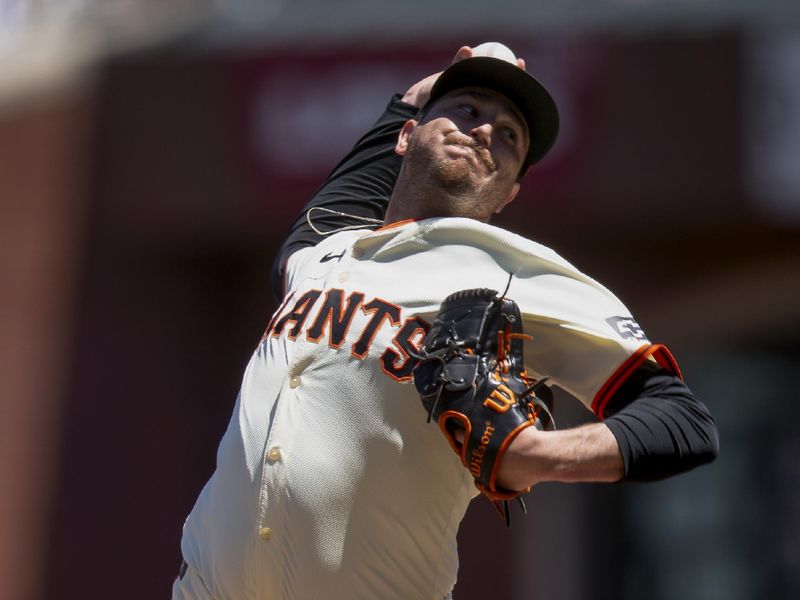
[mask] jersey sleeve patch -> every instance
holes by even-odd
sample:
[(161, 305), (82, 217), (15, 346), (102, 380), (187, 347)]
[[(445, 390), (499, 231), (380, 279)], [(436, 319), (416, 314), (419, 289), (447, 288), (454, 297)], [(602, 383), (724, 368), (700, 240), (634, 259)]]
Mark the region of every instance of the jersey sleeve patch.
[(644, 331), (632, 317), (618, 316), (613, 316), (606, 319), (606, 322), (619, 337), (630, 340), (638, 340), (644, 342), (649, 342)]

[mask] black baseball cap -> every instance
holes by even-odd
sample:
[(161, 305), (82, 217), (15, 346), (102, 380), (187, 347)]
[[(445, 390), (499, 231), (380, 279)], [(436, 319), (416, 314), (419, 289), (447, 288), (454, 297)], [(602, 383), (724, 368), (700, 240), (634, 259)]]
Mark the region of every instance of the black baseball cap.
[(451, 91), (467, 87), (481, 87), (494, 90), (504, 95), (518, 108), (528, 126), (530, 141), (528, 152), (522, 168), (522, 174), (531, 165), (541, 160), (552, 147), (557, 137), (559, 126), (558, 110), (554, 101), (543, 85), (532, 76), (514, 64), (498, 58), (479, 56), (465, 59), (451, 65), (439, 77), (432, 88), (428, 105)]

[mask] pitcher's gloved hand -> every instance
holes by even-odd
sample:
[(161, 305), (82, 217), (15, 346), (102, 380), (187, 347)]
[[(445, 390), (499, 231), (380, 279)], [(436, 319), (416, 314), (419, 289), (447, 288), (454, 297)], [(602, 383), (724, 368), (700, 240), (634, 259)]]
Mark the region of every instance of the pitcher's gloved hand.
[(505, 452), (512, 440), (525, 428), (554, 429), (550, 408), (553, 397), (543, 378), (535, 383), (528, 378), (523, 365), (523, 340), (528, 337), (522, 332), (522, 320), (517, 303), (489, 289), (472, 289), (454, 293), (445, 299), (435, 320), (425, 338), (420, 354), (422, 358), (414, 372), (414, 381), (430, 419), (435, 420), (464, 465), (474, 477), (476, 487), (494, 503), (509, 523), (508, 500), (530, 490), (505, 490), (496, 485), (496, 477)]

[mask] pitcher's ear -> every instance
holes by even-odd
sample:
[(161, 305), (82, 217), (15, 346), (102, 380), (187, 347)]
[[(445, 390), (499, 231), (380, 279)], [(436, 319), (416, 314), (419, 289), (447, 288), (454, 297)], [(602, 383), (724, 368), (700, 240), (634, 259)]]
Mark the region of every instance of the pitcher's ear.
[(414, 129), (418, 125), (418, 121), (410, 118), (403, 126), (399, 133), (395, 148), (395, 153), (404, 157), (407, 151), (409, 138)]

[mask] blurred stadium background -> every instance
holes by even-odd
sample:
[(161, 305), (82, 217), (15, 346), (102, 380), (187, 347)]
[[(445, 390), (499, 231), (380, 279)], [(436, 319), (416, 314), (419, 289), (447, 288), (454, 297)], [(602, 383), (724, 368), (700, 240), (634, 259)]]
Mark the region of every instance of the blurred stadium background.
[[(689, 383), (710, 406), (720, 425), (722, 453), (715, 465), (652, 486), (541, 484), (529, 498), (530, 514), (507, 532), (486, 502), (475, 502), (461, 531), (462, 567), (455, 598), (686, 600), (790, 599), (800, 597), (800, 349), (800, 3), (788, 0), (585, 0), (396, 2), (245, 0), (0, 0), (0, 549), (0, 599), (166, 598), (178, 567), (181, 524), (214, 464), (216, 446), (232, 409), (243, 368), (276, 304), (268, 286), (269, 264), (290, 221), (336, 160), (380, 112), (391, 94), (443, 66), (462, 43), (505, 41), (553, 91), (562, 111), (563, 131), (553, 153), (528, 177), (522, 195), (496, 223), (547, 244), (616, 291), (654, 339), (671, 346)], [(578, 423), (590, 417), (565, 396), (557, 407), (561, 423)]]

